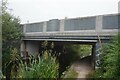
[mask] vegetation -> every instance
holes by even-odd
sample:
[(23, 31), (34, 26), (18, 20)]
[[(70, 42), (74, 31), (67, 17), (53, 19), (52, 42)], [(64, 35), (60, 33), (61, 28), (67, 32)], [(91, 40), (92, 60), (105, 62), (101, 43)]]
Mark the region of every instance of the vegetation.
[(28, 66), (27, 63), (25, 63), (21, 62), (20, 67), (19, 74), (21, 78), (39, 78), (37, 79), (42, 78), (58, 78), (58, 70), (59, 66), (58, 62), (57, 62), (55, 57), (53, 55), (52, 57), (50, 53), (49, 55), (46, 51), (41, 57), (38, 57), (38, 59), (34, 59), (36, 58), (32, 59), (34, 60), (30, 59), (30, 62)]
[(18, 72), (19, 66), (19, 61), (21, 60), (19, 55), (18, 54), (17, 49), (15, 47), (12, 51), (11, 49), (10, 60), (6, 66), (6, 68), (9, 68), (10, 70), (10, 77), (13, 78), (17, 77), (19, 70)]
[(88, 56), (91, 52), (91, 47), (92, 49), (91, 45), (84, 45), (70, 44), (66, 44), (68, 45), (64, 45), (64, 51), (65, 49), (64, 53), (66, 57), (65, 58), (66, 63), (72, 64), (71, 63), (82, 58), (83, 57)]
[(2, 15), (1, 13), (2, 17), (2, 66), (3, 66), (2, 68), (3, 74), (7, 76), (8, 77), (10, 77), (10, 72), (11, 72), (10, 68), (12, 67), (12, 64), (8, 64), (11, 62), (10, 58), (11, 60), (10, 55), (12, 54), (12, 50), (15, 48), (17, 49), (20, 43), (20, 38), (21, 34), (20, 29), (20, 22), (19, 18), (17, 18), (9, 13), (9, 11), (7, 7), (7, 3), (6, 0), (2, 0)]
[(89, 55), (91, 51), (91, 45), (87, 45), (73, 44), (64, 44), (63, 47), (63, 49), (61, 49), (61, 53), (58, 58), (59, 58), (59, 66), (60, 64), (59, 71), (61, 77), (62, 75), (61, 74), (65, 71), (69, 69), (67, 69), (68, 67), (69, 66), (74, 63), (74, 62), (80, 60), (84, 55), (84, 57)]
[(63, 72), (61, 78), (77, 78), (78, 74), (73, 68), (69, 67), (67, 67), (67, 70)]
[[(20, 29), (20, 22), (19, 18), (17, 18), (9, 13), (8, 11), (7, 4), (6, 0), (2, 0), (2, 14), (0, 14), (2, 17), (2, 54), (2, 67), (3, 75), (0, 71), (0, 78), (4, 77), (5, 74), (6, 78), (45, 78), (57, 78), (58, 76), (58, 71), (59, 65), (57, 61), (55, 56), (52, 55), (55, 53), (49, 53), (54, 51), (50, 50), (53, 49), (54, 45), (50, 46), (47, 45), (47, 42), (46, 42), (42, 45), (43, 49), (42, 53), (45, 53), (41, 55), (43, 56), (39, 56), (38, 59), (34, 58), (29, 58), (30, 62), (29, 63), (23, 62), (20, 58), (19, 53), (17, 49), (19, 48), (21, 34)], [(120, 50), (119, 47), (120, 47), (119, 43), (120, 35), (115, 37), (114, 37), (112, 41), (110, 43), (106, 43), (103, 47), (102, 49), (102, 53), (100, 61), (101, 61), (100, 68), (93, 73), (92, 72), (89, 76), (93, 77), (94, 78), (120, 78), (120, 69), (119, 71), (120, 65), (120, 58), (118, 58), (120, 54)], [(71, 64), (71, 63), (77, 59), (81, 58), (81, 57), (89, 55), (91, 52), (91, 46), (83, 45), (73, 45), (67, 44), (66, 46), (65, 44), (62, 51), (62, 48), (59, 57), (58, 55), (60, 66), (61, 64), (65, 66), (65, 68)], [(72, 78), (76, 77), (77, 73), (72, 69), (69, 70), (69, 75), (67, 75), (67, 78)], [(50, 47), (49, 51), (47, 51), (48, 49), (48, 47)], [(20, 65), (19, 63), (20, 60)]]
[[(3, 66), (2, 68), (4, 69), (2, 69), (4, 76), (5, 74), (7, 79), (10, 78), (20, 78), (18, 77), (27, 78), (31, 78), (29, 77), (38, 78), (54, 78), (58, 77), (58, 62), (57, 64), (56, 59), (55, 57), (50, 55), (50, 54), (47, 56), (45, 55), (49, 54), (47, 52), (41, 57), (39, 57), (39, 60), (35, 59), (32, 61), (31, 62), (29, 66), (26, 64), (25, 64), (21, 61), (20, 67), (19, 64), (20, 57), (18, 53), (19, 53), (17, 49), (20, 43), (21, 32), (20, 31), (20, 23), (19, 19), (10, 14), (7, 10), (8, 10), (6, 4), (7, 6), (7, 4), (6, 0), (3, 0), (2, 5), (2, 33), (3, 31), (2, 36), (3, 36), (2, 41), (3, 44), (1, 45), (3, 46), (2, 49), (2, 60), (3, 58), (2, 62)], [(3, 76), (1, 72), (0, 74), (0, 79)], [(17, 75), (19, 69), (20, 73), (18, 74)], [(46, 47), (46, 44), (45, 45)], [(36, 71), (33, 71), (34, 70)], [(20, 74), (22, 75), (19, 75)], [(32, 74), (34, 75), (31, 75)]]
[[(85, 45), (71, 44), (67, 44), (66, 46), (65, 44), (66, 51), (70, 54), (72, 54), (75, 56), (81, 58), (79, 57), (88, 56), (91, 52), (91, 50), (92, 46), (90, 45)], [(74, 53), (75, 54), (73, 54), (73, 53)]]
[[(2, 5), (2, 37), (3, 35), (2, 40), (2, 62), (3, 70), (2, 68), (3, 73), (6, 77), (7, 79), (12, 78), (17, 78), (22, 77), (22, 78), (26, 77), (24, 78), (35, 77), (33, 78), (38, 77), (45, 78), (49, 77), (47, 78), (53, 78), (57, 77), (58, 73), (57, 74), (58, 67), (58, 63), (56, 62), (56, 58), (53, 56), (52, 56), (45, 57), (39, 58), (38, 62), (35, 58), (32, 62), (31, 60), (31, 64), (29, 64), (29, 66), (25, 64), (21, 64), (23, 63), (22, 60), (20, 66), (19, 65), (19, 61), (21, 60), (19, 54), (18, 50), (17, 49), (19, 48), (20, 40), (21, 34), (22, 36), (20, 29), (21, 29), (20, 26), (20, 22), (19, 18), (17, 18), (9, 13), (9, 11), (7, 7), (7, 3), (6, 0), (3, 0)], [(34, 70), (36, 70), (31, 74), (35, 74), (33, 76), (29, 74)], [(20, 73), (18, 75), (18, 72), (22, 72)]]
[(102, 51), (101, 60), (100, 59), (101, 63), (100, 66), (101, 68), (96, 71), (94, 71), (96, 72), (92, 74), (91, 73), (92, 77), (97, 78), (120, 78), (120, 70), (119, 72), (120, 62), (119, 64), (120, 60), (118, 57), (120, 55), (120, 51), (119, 46), (120, 48), (119, 43), (119, 41), (118, 41), (120, 38), (120, 34), (119, 36), (115, 36), (111, 42), (110, 43), (106, 43), (103, 47)]
[[(14, 50), (11, 49), (10, 60), (6, 66), (4, 67), (6, 68), (4, 69), (9, 68), (8, 70), (10, 71), (9, 77), (5, 77), (8, 79), (9, 78), (58, 78), (58, 71), (59, 65), (57, 61), (55, 56), (54, 55), (50, 55), (53, 54), (48, 52), (51, 52), (46, 49), (42, 55), (41, 57), (40, 54), (37, 58), (31, 55), (32, 56), (28, 59), (30, 60), (25, 60), (25, 61), (20, 58), (20, 56), (19, 56), (16, 48), (12, 49)], [(44, 46), (42, 47), (46, 48), (47, 44), (45, 41), (43, 44)]]
[(111, 77), (112, 78), (120, 77), (120, 74), (115, 74), (119, 72), (119, 66), (120, 68), (118, 60), (118, 58), (119, 60), (118, 55), (120, 55), (119, 45), (118, 47), (119, 44), (118, 41), (120, 38), (119, 36), (115, 36), (112, 42), (106, 45), (104, 49), (103, 50), (103, 56), (102, 60), (103, 62), (101, 67), (102, 67), (104, 75), (103, 73), (103, 77), (107, 78)]

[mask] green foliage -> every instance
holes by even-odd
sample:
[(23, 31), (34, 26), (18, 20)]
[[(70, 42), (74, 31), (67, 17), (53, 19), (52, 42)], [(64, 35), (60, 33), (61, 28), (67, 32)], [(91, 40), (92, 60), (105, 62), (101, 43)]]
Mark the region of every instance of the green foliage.
[[(101, 75), (104, 73), (99, 69), (95, 70), (97, 71), (93, 71), (89, 73), (86, 77), (89, 78), (95, 78), (92, 80), (99, 80), (97, 79), (103, 77)], [(88, 80), (89, 80), (89, 79), (88, 78)]]
[(65, 75), (66, 77), (68, 70), (69, 72), (70, 66), (66, 67), (66, 69), (63, 73), (62, 71), (61, 78), (65, 78)]
[(68, 62), (74, 61), (79, 58), (80, 58), (81, 55), (79, 54), (80, 50), (79, 52), (79, 46), (77, 45), (73, 45), (67, 44), (69, 45), (65, 45), (65, 48)]
[(78, 74), (74, 69), (72, 69), (70, 70), (69, 71), (67, 75), (66, 78), (77, 78)]
[(87, 56), (90, 54), (91, 50), (91, 46), (89, 45), (84, 45), (70, 44), (64, 44), (63, 46), (63, 50), (62, 48), (61, 53), (59, 57), (60, 69), (59, 68), (60, 74), (64, 73), (62, 72), (66, 70), (66, 66), (67, 67), (73, 63), (74, 62), (80, 59), (82, 58), (80, 57)]
[(118, 39), (119, 41), (120, 39), (120, 34), (118, 37), (118, 35), (114, 37), (113, 37), (112, 41), (109, 43), (104, 44), (102, 51), (101, 60), (101, 66), (100, 64), (101, 68), (96, 71), (93, 76), (99, 78), (99, 77), (106, 78), (120, 78), (120, 73), (119, 69), (120, 65), (119, 61), (120, 61), (118, 57), (120, 54), (120, 50), (118, 45), (119, 45)]
[(10, 55), (10, 60), (7, 65), (6, 67), (9, 66), (7, 67), (11, 66), (11, 77), (13, 78), (17, 77), (19, 65), (20, 56), (19, 56), (16, 48), (15, 47), (12, 51), (11, 49), (12, 53)]
[(65, 45), (66, 53), (68, 54), (67, 58), (68, 56), (72, 62), (73, 61), (77, 59), (79, 59), (84, 56), (88, 56), (91, 52), (91, 46), (89, 45), (81, 45), (71, 44), (73, 45), (69, 44), (67, 45)]
[(116, 74), (117, 73), (119, 69), (117, 69), (118, 67), (117, 60), (118, 62), (118, 55), (120, 55), (119, 51), (118, 42), (119, 39), (118, 36), (115, 36), (112, 42), (106, 45), (104, 49), (103, 50), (104, 53), (102, 54), (104, 54), (103, 59), (103, 63), (102, 68), (103, 66), (104, 72), (103, 77), (108, 78), (110, 77), (113, 78), (117, 76), (118, 78), (120, 75)]
[(92, 45), (80, 45), (79, 50), (80, 55), (83, 56), (87, 56), (92, 53)]
[(57, 78), (58, 76), (58, 68), (59, 66), (57, 62), (55, 57), (53, 56), (50, 55), (52, 54), (44, 53), (43, 56), (39, 57), (38, 56), (38, 60), (36, 59), (32, 59), (34, 60), (29, 59), (31, 60), (29, 65), (29, 66), (25, 63), (21, 62), (20, 67), (19, 73), (20, 72), (19, 74), (21, 78)]
[(78, 74), (73, 68), (68, 67), (67, 70), (62, 73), (61, 78), (77, 78)]
[(9, 13), (8, 11), (9, 11), (7, 7), (7, 1), (6, 0), (2, 0), (2, 15), (1, 13), (2, 19), (2, 64), (3, 68), (2, 66), (3, 69), (2, 70), (4, 74), (5, 75), (9, 75), (10, 76), (9, 72), (10, 73), (11, 72), (7, 69), (10, 69), (10, 67), (5, 65), (7, 64), (8, 63), (9, 63), (11, 58), (10, 57), (12, 53), (12, 50), (15, 48), (19, 48), (20, 40), (20, 36), (22, 35), (20, 31), (20, 22), (19, 18), (17, 18)]

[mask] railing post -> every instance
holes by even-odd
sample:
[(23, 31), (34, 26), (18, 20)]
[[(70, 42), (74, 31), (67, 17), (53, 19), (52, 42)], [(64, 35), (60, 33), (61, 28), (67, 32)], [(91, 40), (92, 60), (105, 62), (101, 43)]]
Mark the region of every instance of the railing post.
[(61, 20), (60, 21), (60, 32), (63, 32), (64, 30), (64, 24), (65, 20), (63, 19)]
[(103, 16), (96, 16), (96, 32), (101, 32), (102, 30), (102, 22)]
[(43, 32), (47, 32), (47, 22), (46, 20), (43, 24)]
[(26, 23), (23, 27), (23, 33), (26, 33)]

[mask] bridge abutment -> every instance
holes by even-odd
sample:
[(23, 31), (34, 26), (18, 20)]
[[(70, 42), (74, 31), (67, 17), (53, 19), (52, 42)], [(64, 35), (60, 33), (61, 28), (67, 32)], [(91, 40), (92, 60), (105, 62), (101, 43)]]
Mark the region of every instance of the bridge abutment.
[(21, 57), (28, 57), (28, 55), (32, 54), (37, 55), (39, 52), (39, 41), (27, 41), (23, 40), (22, 42), (21, 40)]

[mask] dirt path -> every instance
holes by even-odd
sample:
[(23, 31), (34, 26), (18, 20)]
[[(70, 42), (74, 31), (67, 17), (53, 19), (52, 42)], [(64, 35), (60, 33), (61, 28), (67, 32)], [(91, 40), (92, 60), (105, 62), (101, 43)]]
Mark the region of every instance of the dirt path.
[[(74, 70), (78, 73), (78, 77), (76, 78), (79, 78), (79, 80), (81, 79), (80, 78), (86, 78), (86, 76), (89, 72), (93, 71), (91, 65), (90, 60), (91, 62), (91, 57), (86, 57), (80, 60), (75, 62), (71, 67), (75, 69)], [(82, 79), (82, 80), (83, 80), (84, 79)]]

